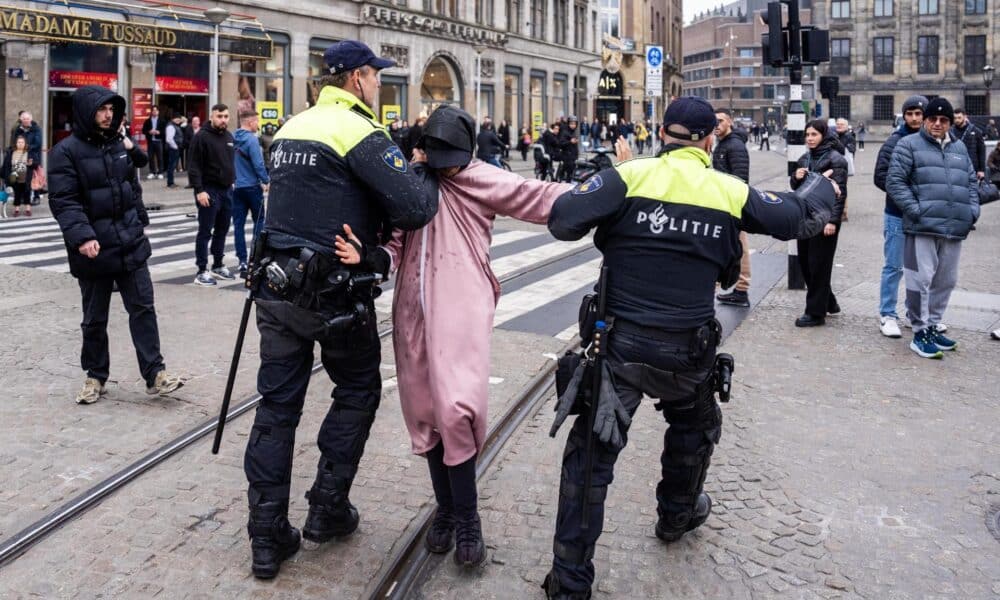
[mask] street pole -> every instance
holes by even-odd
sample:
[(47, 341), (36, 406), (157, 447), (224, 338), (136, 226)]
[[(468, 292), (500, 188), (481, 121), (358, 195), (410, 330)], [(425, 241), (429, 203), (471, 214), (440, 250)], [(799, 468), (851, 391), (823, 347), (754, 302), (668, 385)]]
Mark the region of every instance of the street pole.
[[(789, 0), (788, 4), (789, 74), (790, 80), (786, 130), (786, 155), (788, 175), (792, 176), (795, 172), (798, 158), (806, 151), (804, 133), (806, 122), (806, 116), (802, 107), (802, 91), (801, 30), (798, 0)], [(789, 240), (788, 245), (788, 289), (805, 289), (804, 277), (798, 261), (796, 240)]]
[(481, 127), (481, 54), (481, 50), (477, 49), (476, 52), (476, 123), (477, 132)]
[(728, 45), (730, 50), (730, 75), (729, 106), (730, 113), (732, 114), (734, 110), (734, 96), (735, 76), (734, 69), (735, 47), (734, 40), (733, 27), (731, 24), (730, 28)]
[(991, 87), (993, 82), (994, 68), (990, 63), (983, 67), (983, 75), (986, 94), (985, 93), (986, 108), (985, 112), (988, 117), (992, 116), (991, 99)]
[(219, 26), (230, 16), (230, 12), (226, 9), (218, 6), (203, 11), (204, 17), (214, 24), (214, 30), (212, 52), (210, 56), (209, 75), (209, 91), (210, 107), (219, 103), (219, 86), (218, 82), (219, 76)]

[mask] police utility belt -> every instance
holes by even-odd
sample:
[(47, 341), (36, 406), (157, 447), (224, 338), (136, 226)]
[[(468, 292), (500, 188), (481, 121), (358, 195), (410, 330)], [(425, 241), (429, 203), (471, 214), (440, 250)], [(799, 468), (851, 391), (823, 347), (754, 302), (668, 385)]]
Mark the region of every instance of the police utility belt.
[(382, 292), (378, 284), (382, 279), (378, 274), (352, 271), (335, 258), (307, 247), (280, 249), (265, 247), (262, 258), (251, 273), (253, 289), (258, 290), (264, 285), (275, 296), (300, 308), (318, 313), (325, 318), (327, 328), (331, 333), (367, 323), (374, 313), (373, 302)]

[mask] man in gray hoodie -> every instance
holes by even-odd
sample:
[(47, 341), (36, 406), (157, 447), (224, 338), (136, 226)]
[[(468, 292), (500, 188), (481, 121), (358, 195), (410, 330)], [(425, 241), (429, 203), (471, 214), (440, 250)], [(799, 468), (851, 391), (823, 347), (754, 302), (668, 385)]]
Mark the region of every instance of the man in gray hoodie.
[(906, 284), (906, 308), (915, 335), (909, 348), (924, 358), (942, 358), (942, 351), (954, 350), (958, 343), (949, 339), (937, 328), (957, 281), (961, 245), (979, 216), (977, 177), (967, 151), (961, 141), (953, 140), (948, 134), (955, 117), (952, 107), (944, 98), (935, 98), (929, 102), (924, 113), (923, 127), (919, 133), (902, 138), (895, 148), (887, 175), (886, 189), (902, 213), (904, 236), (903, 265)]

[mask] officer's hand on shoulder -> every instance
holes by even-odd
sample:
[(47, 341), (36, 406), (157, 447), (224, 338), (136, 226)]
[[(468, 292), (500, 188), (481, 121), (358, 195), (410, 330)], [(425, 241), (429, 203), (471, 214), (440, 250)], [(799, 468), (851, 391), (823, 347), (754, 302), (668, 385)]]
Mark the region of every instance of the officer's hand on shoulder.
[(361, 246), (361, 242), (353, 232), (349, 224), (344, 224), (343, 228), (345, 237), (341, 235), (337, 235), (335, 241), (335, 253), (342, 263), (352, 265), (361, 263), (361, 255), (359, 249)]

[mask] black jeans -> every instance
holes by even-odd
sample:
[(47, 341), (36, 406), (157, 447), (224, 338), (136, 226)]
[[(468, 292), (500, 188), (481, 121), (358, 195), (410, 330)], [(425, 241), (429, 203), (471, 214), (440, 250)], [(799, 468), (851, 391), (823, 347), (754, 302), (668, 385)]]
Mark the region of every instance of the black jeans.
[(129, 327), (141, 374), (148, 385), (152, 385), (158, 372), (165, 370), (160, 350), (157, 321), (154, 305), (154, 293), (148, 267), (144, 266), (137, 270), (96, 279), (79, 279), (83, 308), (81, 365), (88, 375), (104, 383), (109, 378), (110, 360), (107, 327), (113, 283), (117, 283), (124, 306), (129, 315)]
[(174, 185), (174, 176), (180, 155), (179, 150), (168, 147), (167, 150), (166, 175), (167, 185), (170, 186)]
[(209, 193), (210, 201), (209, 207), (204, 207), (197, 203), (199, 228), (196, 238), (196, 265), (199, 272), (206, 270), (208, 261), (208, 254), (210, 249), (213, 259), (212, 269), (223, 266), (224, 249), (231, 220), (232, 208), (232, 189), (205, 186), (205, 192)]
[(319, 314), (277, 299), (265, 288), (257, 299), (257, 324), (260, 335), (261, 364), (258, 373), (258, 390), (262, 397), (245, 454), (244, 466), (250, 489), (255, 490), (266, 500), (288, 501), (295, 433), (303, 407), (314, 357), (314, 344), (320, 342), (322, 363), (335, 386), (332, 395), (333, 403), (320, 429), (318, 440), (322, 464), (327, 464), (347, 482), (346, 496), (360, 461), (381, 396), (380, 346), (374, 317), (369, 317), (367, 326), (357, 326), (353, 332), (328, 335), (324, 332), (323, 319)]
[(797, 241), (798, 253), (798, 260), (807, 286), (806, 303), (805, 313), (817, 318), (825, 318), (829, 308), (833, 307), (837, 302), (831, 288), (831, 279), (840, 226), (838, 224), (836, 233), (830, 237), (820, 234), (809, 239)]
[[(661, 457), (661, 478), (656, 490), (658, 512), (661, 516), (690, 512), (702, 490), (712, 452), (721, 435), (721, 412), (713, 395), (696, 392), (695, 388), (709, 378), (716, 350), (712, 346), (700, 356), (693, 356), (689, 349), (688, 336), (679, 334), (676, 341), (666, 341), (612, 331), (608, 347), (608, 355), (615, 377), (615, 389), (629, 414), (634, 415), (645, 393), (661, 400), (664, 418), (670, 425), (664, 436), (664, 447)], [(584, 503), (581, 496), (584, 482), (587, 415), (582, 413), (576, 418), (568, 438), (563, 458), (554, 546), (553, 572), (564, 589), (579, 591), (589, 590), (594, 579), (593, 552), (603, 526), (605, 496), (614, 476), (614, 467), (620, 451), (595, 440), (591, 491), (587, 507), (588, 527), (585, 531), (580, 526)], [(678, 384), (665, 391), (638, 388), (642, 365), (675, 373)]]
[(151, 174), (161, 174), (164, 170), (164, 164), (163, 147), (164, 145), (162, 141), (154, 141), (150, 140), (148, 143), (149, 153), (149, 168)]

